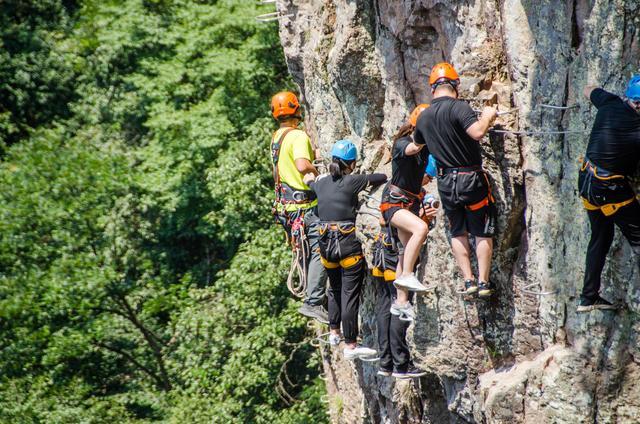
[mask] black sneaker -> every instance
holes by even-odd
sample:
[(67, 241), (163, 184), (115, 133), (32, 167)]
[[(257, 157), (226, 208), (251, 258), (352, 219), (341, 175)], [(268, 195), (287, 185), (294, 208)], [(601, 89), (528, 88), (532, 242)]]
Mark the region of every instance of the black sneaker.
[(478, 290), (478, 285), (477, 285), (475, 280), (465, 280), (464, 283), (465, 290), (464, 294), (470, 295), (475, 294)]
[(298, 310), (299, 313), (307, 317), (312, 318), (319, 322), (323, 324), (329, 324), (328, 314), (324, 307), (320, 305), (311, 305), (304, 303)]
[(478, 296), (482, 298), (490, 297), (493, 293), (495, 289), (495, 287), (493, 283), (489, 282), (479, 281), (478, 288)]
[(389, 369), (381, 367), (378, 371), (377, 374), (381, 376), (387, 377), (392, 375), (392, 369)]
[(427, 372), (414, 366), (413, 364), (410, 364), (405, 371), (397, 370), (393, 372), (392, 377), (399, 379), (408, 379), (421, 377), (427, 374)]
[(590, 312), (597, 309), (604, 310), (615, 310), (619, 308), (606, 300), (599, 296), (595, 300), (582, 299), (578, 307), (577, 308), (577, 312)]

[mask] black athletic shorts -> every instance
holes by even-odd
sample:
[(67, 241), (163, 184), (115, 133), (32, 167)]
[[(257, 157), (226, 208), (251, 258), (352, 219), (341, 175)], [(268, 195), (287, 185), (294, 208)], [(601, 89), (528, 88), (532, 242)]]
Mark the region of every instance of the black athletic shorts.
[(490, 188), (488, 178), (483, 170), (459, 172), (449, 170), (438, 177), (438, 188), (444, 212), (448, 219), (452, 238), (468, 234), (479, 237), (492, 237), (495, 232), (495, 205), (491, 198), (486, 205), (480, 206), (482, 201), (488, 197)]

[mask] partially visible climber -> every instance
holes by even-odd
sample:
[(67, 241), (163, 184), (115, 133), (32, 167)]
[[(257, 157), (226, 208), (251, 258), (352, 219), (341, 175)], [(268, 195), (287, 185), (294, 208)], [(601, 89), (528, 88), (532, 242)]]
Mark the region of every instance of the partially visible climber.
[[(433, 96), (431, 107), (422, 114), (418, 120), (414, 137), (416, 144), (427, 144), (427, 149), (436, 159), (438, 170), (438, 188), (442, 205), (450, 226), (452, 251), (464, 279), (464, 293), (471, 295), (476, 294), (481, 297), (491, 296), (495, 286), (490, 282), (490, 273), (495, 225), (495, 211), (494, 202), (488, 177), (482, 166), (480, 142), (497, 116), (497, 110), (492, 107), (485, 106), (479, 119), (471, 107), (465, 102), (458, 99), (459, 76), (450, 63), (439, 63), (432, 68), (429, 80)], [(471, 268), (469, 235), (475, 236), (478, 265), (478, 279), (477, 283)]]
[(365, 174), (351, 175), (355, 168), (357, 157), (357, 148), (350, 140), (340, 140), (335, 143), (331, 151), (332, 161), (329, 167), (330, 175), (323, 175), (313, 181), (315, 175), (311, 173), (305, 175), (305, 180), (316, 194), (318, 202), (318, 215), (321, 221), (319, 243), (322, 262), (329, 277), (330, 287), (328, 295), (330, 333), (329, 338), (330, 344), (337, 345), (341, 338), (341, 323), (344, 333), (345, 347), (343, 351), (345, 359), (350, 360), (370, 357), (376, 354), (375, 350), (357, 344), (359, 299), (366, 266), (361, 245), (355, 233), (356, 211), (358, 207), (358, 194), (369, 186), (378, 186), (386, 182), (387, 178), (384, 174)]
[[(389, 228), (382, 217), (380, 221), (381, 229), (374, 242), (372, 275), (377, 281), (376, 286), (377, 292), (376, 315), (379, 352), (379, 366), (378, 375), (385, 376), (391, 376), (402, 379), (420, 377), (427, 373), (416, 367), (411, 360), (409, 348), (406, 341), (406, 334), (409, 322), (390, 312), (391, 307), (397, 297), (397, 291), (393, 284), (396, 278), (396, 270), (398, 266), (398, 256), (397, 229)], [(429, 154), (428, 162), (422, 184), (427, 185), (436, 174), (435, 159)], [(430, 215), (424, 216), (425, 209), (421, 208), (424, 217), (429, 221), (436, 218)]]
[(329, 323), (327, 311), (324, 307), (327, 275), (321, 263), (318, 244), (319, 234), (319, 220), (317, 216), (317, 201), (315, 195), (303, 181), (303, 175), (310, 173), (314, 175), (319, 174), (313, 164), (315, 157), (310, 138), (304, 131), (297, 128), (301, 120), (301, 107), (295, 94), (288, 92), (280, 92), (273, 96), (271, 103), (272, 116), (279, 122), (280, 127), (273, 135), (271, 146), (275, 192), (274, 215), (286, 231), (288, 239), (292, 246), (300, 255), (298, 263), (299, 269), (303, 270), (299, 276), (306, 284), (303, 304), (299, 309), (299, 313), (325, 324)]
[(586, 255), (586, 265), (583, 288), (577, 312), (586, 312), (596, 309), (615, 309), (616, 307), (600, 296), (601, 275), (614, 235), (614, 224), (618, 226), (636, 254), (640, 255), (640, 204), (628, 178), (636, 172), (640, 161), (640, 74), (630, 79), (623, 98), (596, 87), (588, 86), (584, 88), (584, 94), (598, 110), (595, 118), (583, 163), (579, 173), (578, 188), (589, 218), (591, 235)]
[[(397, 297), (390, 307), (391, 314), (399, 316), (401, 320), (413, 321), (414, 313), (409, 297), (409, 291), (424, 291), (428, 289), (414, 276), (414, 269), (422, 246), (426, 239), (429, 230), (427, 222), (419, 217), (424, 195), (422, 188), (422, 181), (428, 162), (428, 153), (423, 144), (416, 143), (411, 137), (418, 116), (429, 107), (425, 103), (417, 106), (411, 114), (408, 122), (401, 127), (393, 139), (392, 154), (392, 178), (383, 190), (380, 208), (383, 218), (393, 228), (397, 230), (397, 235), (404, 248), (399, 260), (394, 285), (397, 289)], [(437, 210), (433, 209), (426, 212), (427, 217), (435, 215)]]

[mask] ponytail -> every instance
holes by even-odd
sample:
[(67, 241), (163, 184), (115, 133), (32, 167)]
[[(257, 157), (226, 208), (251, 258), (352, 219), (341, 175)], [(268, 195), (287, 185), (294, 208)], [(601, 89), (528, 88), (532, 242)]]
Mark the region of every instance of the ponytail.
[(393, 145), (395, 145), (396, 141), (401, 138), (408, 136), (412, 134), (415, 128), (414, 126), (407, 122), (402, 126), (400, 127), (398, 131), (393, 137)]
[(341, 177), (342, 173), (340, 168), (339, 159), (334, 159), (329, 165), (328, 169), (330, 174), (333, 178), (333, 179), (337, 179)]
[(341, 159), (337, 157), (333, 157), (332, 161), (329, 165), (328, 169), (330, 174), (334, 180), (341, 178), (345, 175), (345, 172), (350, 165), (353, 161), (346, 162)]

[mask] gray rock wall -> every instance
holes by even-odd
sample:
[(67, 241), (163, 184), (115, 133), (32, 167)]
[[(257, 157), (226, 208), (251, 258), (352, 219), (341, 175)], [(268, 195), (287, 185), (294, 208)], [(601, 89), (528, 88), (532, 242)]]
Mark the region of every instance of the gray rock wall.
[[(417, 319), (409, 332), (415, 361), (430, 373), (419, 381), (399, 382), (376, 376), (376, 363), (351, 364), (341, 359), (340, 352), (323, 349), (330, 407), (334, 422), (495, 423), (640, 423), (640, 283), (638, 259), (618, 234), (603, 276), (606, 296), (626, 304), (624, 311), (576, 315), (575, 308), (582, 282), (588, 227), (576, 190), (579, 157), (584, 153), (588, 134), (578, 132), (561, 135), (493, 135), (482, 142), (486, 169), (491, 173), (500, 215), (492, 275), (500, 293), (488, 302), (466, 302), (455, 293), (461, 278), (450, 252), (446, 223), (442, 214), (429, 238), (420, 270), (422, 280), (439, 285), (435, 291), (416, 297)], [(478, 107), (489, 101), (503, 110), (519, 107), (518, 113), (498, 118), (499, 127), (514, 130), (589, 130), (596, 111), (581, 96), (582, 87), (589, 82), (620, 94), (631, 73), (640, 71), (640, 0), (496, 0), (278, 0), (278, 11), (295, 16), (279, 20), (281, 40), (292, 76), (299, 85), (307, 110), (307, 126), (325, 153), (336, 139), (349, 136), (363, 149), (365, 170), (381, 169), (389, 173), (388, 141), (416, 104), (431, 101), (427, 81), (431, 65), (443, 60), (452, 61), (463, 78), (462, 96)], [(370, 285), (365, 290), (361, 312), (364, 342), (375, 347), (375, 292)], [(378, 229), (376, 218), (363, 214), (359, 223), (364, 242)], [(534, 291), (553, 292), (542, 297), (526, 293), (525, 285)], [(542, 104), (572, 106), (565, 110), (542, 108)]]

